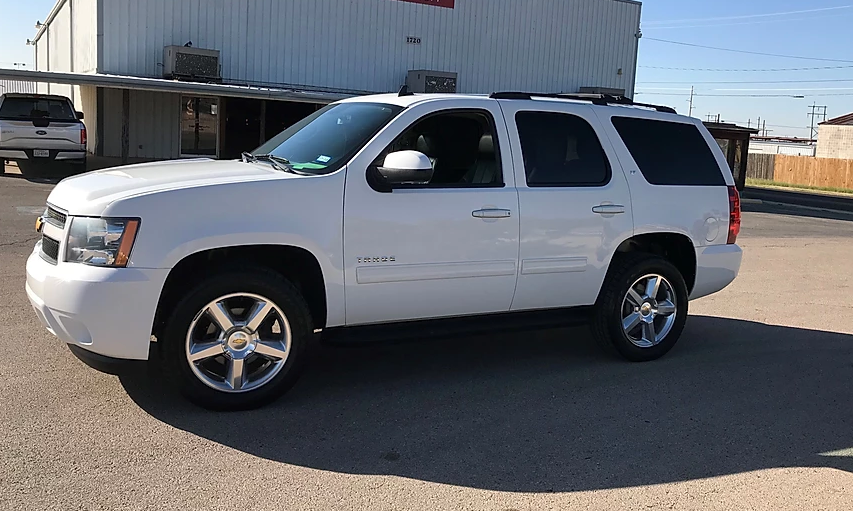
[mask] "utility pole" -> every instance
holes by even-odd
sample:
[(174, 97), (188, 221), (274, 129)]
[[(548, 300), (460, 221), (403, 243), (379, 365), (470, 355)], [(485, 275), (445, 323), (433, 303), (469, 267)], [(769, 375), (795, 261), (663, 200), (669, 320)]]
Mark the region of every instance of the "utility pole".
[(688, 116), (692, 118), (692, 113), (694, 105), (693, 101), (694, 97), (694, 88), (692, 85), (691, 88), (689, 103), (689, 112)]
[(827, 106), (818, 106), (815, 102), (811, 108), (811, 112), (807, 115), (811, 118), (810, 132), (812, 140), (816, 139), (818, 134), (818, 128), (815, 124), (816, 117), (822, 117), (822, 120), (820, 122), (826, 121), (827, 113)]

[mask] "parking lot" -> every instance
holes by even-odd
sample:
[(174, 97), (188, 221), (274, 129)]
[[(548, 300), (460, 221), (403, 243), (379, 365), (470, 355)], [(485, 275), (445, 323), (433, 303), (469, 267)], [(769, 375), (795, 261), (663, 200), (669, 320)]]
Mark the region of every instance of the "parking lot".
[(636, 366), (601, 355), (584, 328), (517, 335), (344, 348), (324, 347), (294, 389), (274, 406), (252, 412), (217, 414), (193, 407), (157, 382), (156, 369), (139, 369), (119, 377), (99, 373), (84, 366), (37, 322), (24, 293), (24, 264), (37, 238), (32, 225), (53, 185), (0, 175), (0, 294), (5, 300), (0, 327), (0, 504), (7, 509), (362, 509), (396, 510), (691, 509), (853, 509), (853, 215), (757, 204), (746, 204), (741, 242), (746, 252), (741, 275), (727, 291), (693, 303), (685, 336), (666, 359)]

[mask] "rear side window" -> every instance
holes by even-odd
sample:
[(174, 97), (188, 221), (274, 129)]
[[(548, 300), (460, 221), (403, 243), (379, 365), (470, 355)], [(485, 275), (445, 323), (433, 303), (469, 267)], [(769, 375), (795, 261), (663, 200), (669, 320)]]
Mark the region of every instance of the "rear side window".
[(625, 117), (612, 117), (612, 122), (646, 180), (653, 185), (708, 186), (724, 186), (726, 183), (714, 155), (697, 127), (691, 124)]
[(7, 119), (39, 119), (62, 120), (76, 120), (76, 114), (68, 101), (63, 100), (39, 98), (11, 97), (6, 97), (0, 107), (0, 118)]
[(575, 187), (604, 186), (610, 181), (611, 171), (609, 163), (597, 135), (589, 123), (580, 117), (563, 113), (522, 111), (516, 114), (516, 122), (521, 144), (528, 187)]

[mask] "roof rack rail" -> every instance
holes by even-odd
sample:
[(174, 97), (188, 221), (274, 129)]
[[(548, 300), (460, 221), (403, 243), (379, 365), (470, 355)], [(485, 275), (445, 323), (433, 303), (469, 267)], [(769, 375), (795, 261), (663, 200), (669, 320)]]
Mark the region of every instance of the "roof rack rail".
[(588, 101), (598, 106), (616, 105), (635, 106), (639, 107), (650, 108), (660, 112), (676, 114), (676, 110), (672, 107), (635, 102), (629, 98), (622, 96), (616, 96), (607, 94), (577, 93), (572, 94), (560, 93), (537, 93), (515, 92), (494, 92), (489, 97), (493, 99), (514, 100), (527, 100), (535, 98), (546, 98)]

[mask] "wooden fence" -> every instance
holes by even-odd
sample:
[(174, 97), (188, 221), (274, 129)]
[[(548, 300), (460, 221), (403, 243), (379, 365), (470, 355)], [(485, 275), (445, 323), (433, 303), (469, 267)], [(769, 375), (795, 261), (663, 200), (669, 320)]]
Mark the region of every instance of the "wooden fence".
[(748, 159), (747, 172), (747, 178), (767, 180), (774, 180), (774, 171), (776, 159), (776, 154), (750, 154)]
[[(819, 158), (800, 156), (775, 155), (775, 161), (773, 177), (774, 181), (798, 185), (805, 185), (819, 187), (830, 187), (848, 189), (853, 189), (853, 160)], [(750, 155), (750, 160), (755, 156), (761, 155)]]

